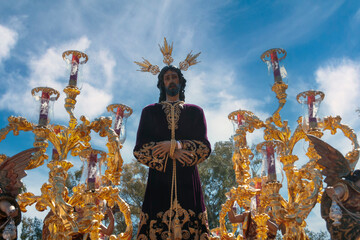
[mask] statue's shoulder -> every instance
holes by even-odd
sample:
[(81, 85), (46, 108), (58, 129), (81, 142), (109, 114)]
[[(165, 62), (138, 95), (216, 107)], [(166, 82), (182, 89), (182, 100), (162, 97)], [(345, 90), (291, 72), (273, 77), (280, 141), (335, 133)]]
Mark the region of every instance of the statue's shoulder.
[(199, 106), (194, 104), (190, 104), (186, 103), (185, 105), (184, 103), (184, 108), (189, 109), (187, 110), (197, 111), (202, 113), (203, 111), (203, 109)]
[(155, 109), (160, 107), (162, 106), (158, 103), (152, 103), (154, 104), (147, 105), (147, 106), (142, 109), (144, 110), (150, 110)]
[(143, 113), (154, 113), (152, 112), (157, 111), (161, 110), (162, 107), (161, 104), (155, 103), (148, 105), (147, 106), (143, 108)]

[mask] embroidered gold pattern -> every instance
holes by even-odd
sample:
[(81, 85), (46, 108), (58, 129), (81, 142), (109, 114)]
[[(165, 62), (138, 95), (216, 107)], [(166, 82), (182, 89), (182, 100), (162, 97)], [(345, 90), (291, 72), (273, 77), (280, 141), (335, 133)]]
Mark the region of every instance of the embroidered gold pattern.
[(179, 101), (174, 104), (172, 104), (168, 102), (161, 102), (162, 108), (164, 111), (165, 112), (168, 124), (168, 129), (172, 130), (171, 129), (172, 123), (171, 109), (173, 106), (174, 110), (174, 117), (175, 129), (178, 129), (178, 122), (180, 118), (181, 110), (183, 107), (184, 103), (183, 101)]
[[(172, 232), (176, 223), (174, 219), (175, 215), (175, 211), (168, 209), (167, 211), (158, 213), (155, 219), (149, 221), (148, 214), (141, 212), (140, 216), (139, 231), (138, 233), (145, 230), (144, 227), (148, 229), (148, 233), (144, 233), (138, 234), (137, 240), (152, 240), (161, 239), (165, 240), (170, 236), (169, 228)], [(181, 234), (182, 239), (209, 239), (209, 234), (207, 224), (207, 211), (203, 212), (196, 215), (194, 211), (190, 210), (186, 210), (181, 207), (178, 203), (174, 201), (173, 205), (178, 204), (178, 224), (180, 224), (182, 229)], [(169, 226), (171, 222), (171, 227)]]
[(193, 156), (193, 161), (191, 164), (187, 164), (188, 166), (192, 166), (200, 163), (204, 161), (208, 156), (210, 152), (210, 150), (203, 142), (195, 140), (183, 140), (182, 142), (181, 140), (183, 149), (187, 150), (191, 152)]
[(164, 171), (164, 167), (166, 166), (166, 158), (169, 156), (165, 155), (164, 157), (154, 156), (153, 157), (152, 151), (152, 147), (156, 145), (156, 143), (155, 142), (151, 142), (143, 145), (138, 151), (134, 151), (134, 155), (138, 160), (140, 162), (150, 167), (159, 171)]
[[(143, 234), (141, 234), (139, 235), (141, 228), (141, 226), (145, 225), (146, 223), (149, 219), (149, 215), (141, 211), (140, 214), (140, 220), (139, 224), (138, 233), (137, 232), (138, 239), (146, 239), (148, 238)], [(145, 236), (145, 238), (143, 237)]]

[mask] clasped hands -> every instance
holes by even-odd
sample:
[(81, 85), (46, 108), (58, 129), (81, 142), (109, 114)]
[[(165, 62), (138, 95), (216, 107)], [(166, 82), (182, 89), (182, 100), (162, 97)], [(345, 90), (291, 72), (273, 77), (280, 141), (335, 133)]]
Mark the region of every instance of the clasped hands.
[[(171, 141), (160, 141), (162, 142), (158, 142), (155, 146), (152, 147), (153, 155), (161, 157), (164, 157), (165, 155), (170, 153)], [(176, 160), (185, 165), (185, 163), (190, 164), (192, 163), (193, 154), (190, 151), (182, 149), (175, 149), (174, 156), (175, 160)]]

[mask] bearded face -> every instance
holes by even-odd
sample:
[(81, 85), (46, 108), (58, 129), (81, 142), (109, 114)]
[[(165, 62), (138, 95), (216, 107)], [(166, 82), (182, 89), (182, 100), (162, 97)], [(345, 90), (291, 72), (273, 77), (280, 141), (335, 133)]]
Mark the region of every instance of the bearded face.
[(180, 89), (180, 84), (171, 83), (169, 86), (170, 87), (165, 87), (166, 93), (167, 95), (171, 96), (175, 96), (179, 93)]
[(170, 96), (175, 96), (179, 94), (180, 88), (179, 78), (177, 73), (173, 71), (169, 70), (164, 74), (164, 83), (166, 94)]

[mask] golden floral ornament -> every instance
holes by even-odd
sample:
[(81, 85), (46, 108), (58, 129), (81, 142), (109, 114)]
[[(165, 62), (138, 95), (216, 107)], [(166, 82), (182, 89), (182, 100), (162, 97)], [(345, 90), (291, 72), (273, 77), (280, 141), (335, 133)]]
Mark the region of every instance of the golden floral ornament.
[(137, 62), (135, 61), (136, 65), (137, 64), (142, 68), (138, 71), (147, 72), (149, 72), (153, 74), (154, 75), (158, 74), (160, 71), (159, 67), (157, 65), (153, 65), (147, 60), (143, 58), (143, 62)]
[(163, 62), (168, 65), (170, 65), (173, 61), (173, 59), (171, 55), (172, 53), (173, 47), (173, 43), (171, 43), (171, 46), (168, 44), (166, 38), (164, 38), (164, 46), (162, 47), (159, 45), (160, 50), (162, 53), (164, 57)]
[[(169, 45), (165, 37), (164, 39), (164, 45), (162, 46), (159, 45), (160, 50), (164, 57), (163, 62), (169, 66), (174, 60), (172, 57), (173, 46), (173, 42)], [(146, 72), (150, 72), (154, 75), (158, 74), (160, 71), (158, 65), (153, 65), (146, 59), (144, 57), (142, 62), (139, 62), (135, 61), (133, 62), (140, 66), (140, 68), (138, 71)], [(200, 54), (202, 52), (200, 52), (196, 54), (192, 54), (192, 50), (187, 56), (185, 60), (179, 63), (179, 66), (180, 70), (187, 71), (189, 67), (198, 63), (197, 58)]]
[(191, 52), (187, 55), (187, 56), (185, 60), (182, 62), (180, 62), (179, 67), (181, 70), (186, 71), (188, 70), (188, 67), (196, 64), (200, 62), (197, 61), (197, 57), (202, 53), (200, 52), (198, 53), (193, 55), (191, 50)]

